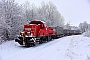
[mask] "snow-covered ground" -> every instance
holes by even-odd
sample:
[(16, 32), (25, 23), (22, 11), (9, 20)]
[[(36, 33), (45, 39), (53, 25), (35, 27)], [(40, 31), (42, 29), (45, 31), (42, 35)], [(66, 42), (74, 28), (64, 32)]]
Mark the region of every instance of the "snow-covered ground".
[(54, 40), (47, 43), (41, 44), (37, 46), (33, 47), (30, 47), (28, 48), (20, 46), (19, 44), (14, 42), (15, 41), (10, 41), (5, 43), (1, 45), (0, 46), (0, 60), (90, 60), (90, 38), (88, 37), (86, 37), (79, 35), (75, 36), (70, 36), (57, 39)]

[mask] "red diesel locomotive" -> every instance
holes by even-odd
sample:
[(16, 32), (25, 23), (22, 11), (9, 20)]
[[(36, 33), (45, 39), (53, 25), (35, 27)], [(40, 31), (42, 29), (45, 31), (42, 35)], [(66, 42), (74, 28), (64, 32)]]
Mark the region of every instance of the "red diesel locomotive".
[(56, 27), (49, 27), (45, 24), (46, 23), (40, 20), (35, 20), (31, 21), (29, 24), (25, 24), (24, 27), (24, 28), (22, 32), (20, 32), (20, 34), (17, 39), (14, 40), (20, 44), (20, 45), (29, 46), (35, 46), (37, 44), (41, 44), (41, 43), (49, 41), (53, 39), (65, 36), (76, 35), (81, 34), (80, 30), (73, 30), (63, 29), (63, 28), (58, 26)]
[(29, 24), (25, 24), (24, 27), (24, 28), (22, 32), (20, 32), (20, 34), (17, 39), (14, 40), (20, 44), (20, 45), (29, 46), (35, 46), (37, 43), (40, 44), (47, 41), (52, 40), (52, 38), (55, 38), (55, 30), (52, 28), (47, 26), (43, 21), (39, 20), (35, 20), (31, 21)]

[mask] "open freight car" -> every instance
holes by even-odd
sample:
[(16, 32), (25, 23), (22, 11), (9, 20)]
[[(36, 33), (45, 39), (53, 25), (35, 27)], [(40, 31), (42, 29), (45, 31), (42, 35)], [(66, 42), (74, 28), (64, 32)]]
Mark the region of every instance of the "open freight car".
[(63, 37), (63, 27), (62, 27), (56, 26), (58, 27), (52, 27), (55, 31), (55, 38), (58, 38)]

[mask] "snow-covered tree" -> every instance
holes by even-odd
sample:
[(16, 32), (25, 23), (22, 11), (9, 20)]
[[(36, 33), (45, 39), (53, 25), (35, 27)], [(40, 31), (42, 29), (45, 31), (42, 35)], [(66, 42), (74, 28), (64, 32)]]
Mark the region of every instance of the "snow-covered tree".
[(31, 14), (30, 9), (30, 5), (29, 1), (26, 0), (24, 4), (22, 4), (22, 8), (24, 9), (22, 9), (24, 14), (24, 19), (25, 17), (26, 22), (30, 22), (28, 21), (31, 20)]
[(88, 24), (85, 20), (84, 22), (79, 24), (79, 28), (80, 28), (82, 32), (86, 32), (88, 29)]
[(29, 1), (24, 1), (26, 2), (22, 5), (23, 7), (24, 17), (25, 17), (27, 22), (29, 23), (29, 21), (36, 19), (38, 19), (38, 12), (37, 14), (38, 10), (38, 8), (34, 5), (36, 4), (32, 4), (30, 5)]
[(90, 37), (90, 24), (88, 24), (88, 28), (87, 29), (83, 34), (85, 36)]
[(90, 37), (90, 24), (88, 24), (85, 20), (84, 22), (79, 24), (79, 27), (82, 32), (84, 36)]
[(11, 31), (8, 33), (9, 37), (10, 38), (14, 38), (16, 34), (17, 35), (19, 32), (20, 28), (23, 21), (21, 20), (23, 20), (23, 16), (21, 8), (15, 1), (16, 0), (2, 0), (0, 4), (1, 7), (0, 8), (3, 14), (2, 17), (4, 18), (5, 22), (7, 25), (7, 26), (11, 27), (7, 30)]
[(9, 32), (10, 27), (8, 25), (2, 17), (0, 17), (0, 36), (3, 40), (7, 40), (9, 38), (8, 34), (10, 31)]
[(88, 24), (88, 30), (90, 30), (90, 24)]
[(39, 11), (42, 11), (38, 13), (41, 14), (41, 19), (45, 21), (49, 26), (63, 26), (64, 24), (64, 19), (62, 15), (61, 17), (61, 15), (57, 9), (57, 7), (51, 2), (47, 2), (49, 3), (42, 2), (41, 5), (41, 10)]
[(65, 26), (65, 28), (71, 30), (70, 23), (67, 23)]
[(29, 21), (36, 19), (45, 21), (47, 25), (52, 26), (64, 26), (64, 19), (62, 15), (61, 17), (61, 15), (54, 4), (51, 2), (45, 3), (43, 0), (40, 7), (35, 6), (35, 4), (31, 4), (30, 6), (30, 4), (27, 0), (23, 5), (24, 10), (23, 10), (25, 14), (26, 19)]

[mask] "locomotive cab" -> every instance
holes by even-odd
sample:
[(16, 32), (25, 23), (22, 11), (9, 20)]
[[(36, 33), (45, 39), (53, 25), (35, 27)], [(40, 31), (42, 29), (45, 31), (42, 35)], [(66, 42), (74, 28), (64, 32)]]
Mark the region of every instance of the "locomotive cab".
[(44, 22), (40, 20), (36, 20), (32, 21), (28, 24), (37, 24), (35, 25), (40, 26), (40, 29), (44, 29), (45, 27), (45, 22)]

